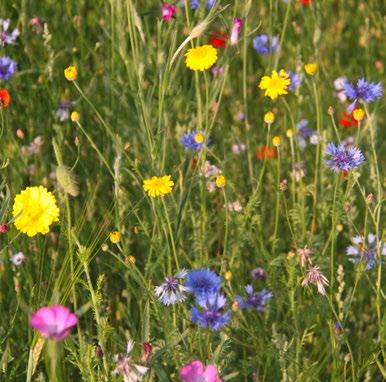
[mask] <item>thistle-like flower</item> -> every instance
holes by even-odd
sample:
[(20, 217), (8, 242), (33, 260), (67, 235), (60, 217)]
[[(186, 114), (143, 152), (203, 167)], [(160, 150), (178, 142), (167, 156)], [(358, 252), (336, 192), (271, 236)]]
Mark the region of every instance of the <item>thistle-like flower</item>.
[(321, 272), (319, 266), (314, 266), (309, 268), (307, 274), (301, 284), (304, 288), (304, 286), (309, 284), (313, 284), (317, 286), (317, 289), (320, 294), (325, 295), (326, 293), (325, 286), (326, 286), (330, 285), (328, 280)]
[(158, 298), (162, 304), (167, 305), (172, 305), (179, 302), (186, 300), (186, 293), (190, 290), (185, 286), (180, 283), (187, 275), (187, 270), (182, 270), (174, 276), (170, 276), (166, 277), (163, 283), (155, 288), (155, 293)]

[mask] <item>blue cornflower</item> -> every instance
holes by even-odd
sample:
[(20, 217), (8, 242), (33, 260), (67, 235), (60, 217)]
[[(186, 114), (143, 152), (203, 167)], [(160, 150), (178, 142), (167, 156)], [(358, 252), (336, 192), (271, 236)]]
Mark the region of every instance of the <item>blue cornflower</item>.
[(302, 82), (300, 76), (296, 73), (289, 70), (285, 71), (287, 72), (290, 78), (290, 84), (288, 88), (291, 92), (302, 85)]
[(205, 268), (201, 268), (192, 270), (188, 273), (187, 278), (185, 285), (189, 291), (197, 296), (202, 294), (215, 293), (219, 291), (220, 286), (221, 282), (221, 278), (213, 271), (209, 269)]
[(365, 160), (364, 156), (360, 149), (352, 146), (350, 147), (346, 147), (341, 144), (337, 147), (333, 142), (327, 145), (325, 150), (327, 154), (331, 155), (331, 159), (325, 160), (325, 162), (332, 170), (336, 172), (341, 171), (346, 171), (351, 170), (360, 166)]
[(2, 56), (4, 57), (0, 57), (0, 80), (8, 80), (14, 73), (17, 69), (17, 65), (15, 61), (6, 56)]
[(160, 285), (155, 288), (155, 293), (162, 304), (167, 305), (172, 305), (179, 302), (186, 300), (186, 292), (188, 292), (188, 288), (181, 284), (181, 280), (183, 280), (187, 275), (187, 273), (184, 269), (174, 276), (165, 277), (164, 282)]
[(267, 34), (263, 34), (258, 36), (253, 39), (253, 46), (256, 51), (260, 54), (263, 55), (268, 55), (271, 51), (272, 53), (277, 51), (279, 47), (278, 42), (279, 44), (279, 40), (277, 36), (273, 36), (272, 39), (271, 43), (271, 47), (270, 49), (269, 42), (269, 37)]
[(375, 258), (377, 251), (380, 246), (381, 250), (381, 254), (386, 256), (386, 243), (379, 242), (377, 246), (376, 239), (376, 235), (369, 233), (367, 237), (367, 244), (361, 236), (356, 236), (351, 239), (352, 245), (349, 245), (346, 249), (346, 255), (351, 256), (350, 261), (356, 263), (363, 261), (366, 263), (366, 270), (373, 268), (377, 264), (377, 260)]
[(197, 150), (197, 151), (201, 149), (203, 145), (209, 144), (209, 140), (205, 141), (205, 138), (203, 134), (196, 131), (192, 131), (184, 134), (181, 139), (180, 142), (182, 145), (189, 149)]
[(207, 0), (207, 8), (209, 9), (213, 8), (214, 4), (215, 6), (216, 0)]
[(265, 288), (260, 292), (255, 292), (252, 285), (246, 285), (245, 288), (247, 295), (246, 299), (236, 295), (236, 299), (241, 309), (254, 309), (257, 311), (262, 311), (265, 309), (266, 305), (273, 295), (273, 293), (269, 291)]
[(382, 86), (380, 82), (376, 83), (371, 82), (367, 82), (364, 78), (360, 78), (355, 85), (350, 84), (347, 80), (343, 85), (343, 89), (346, 96), (350, 99), (354, 100), (352, 104), (351, 103), (347, 110), (350, 114), (354, 109), (358, 101), (363, 103), (367, 103), (375, 101), (376, 99), (382, 96), (383, 90)]
[(229, 310), (224, 312), (223, 308), (226, 306), (226, 297), (219, 293), (211, 293), (207, 294), (202, 294), (196, 297), (196, 302), (202, 310), (192, 305), (191, 315), (191, 319), (193, 323), (197, 323), (203, 328), (209, 328), (213, 330), (217, 330), (226, 325), (229, 321), (231, 316), (231, 312)]

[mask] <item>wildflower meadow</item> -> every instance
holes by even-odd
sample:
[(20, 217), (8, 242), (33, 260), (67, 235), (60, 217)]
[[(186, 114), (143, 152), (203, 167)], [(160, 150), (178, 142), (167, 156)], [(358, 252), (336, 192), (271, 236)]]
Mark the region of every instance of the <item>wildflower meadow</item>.
[(108, 382), (312, 382), (377, 382), (386, 380), (385, 266), (386, 262), (385, 190), (386, 184), (386, 123), (385, 114), (386, 4), (381, 0), (0, 0), (0, 382)]

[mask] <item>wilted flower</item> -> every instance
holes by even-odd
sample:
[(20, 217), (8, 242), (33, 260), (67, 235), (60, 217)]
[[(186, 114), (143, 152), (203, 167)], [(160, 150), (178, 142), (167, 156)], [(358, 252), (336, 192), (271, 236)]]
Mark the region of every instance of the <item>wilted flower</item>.
[(354, 109), (357, 102), (365, 103), (369, 103), (374, 101), (382, 96), (383, 92), (382, 86), (380, 82), (376, 83), (366, 81), (364, 78), (360, 78), (355, 85), (350, 84), (347, 80), (344, 84), (344, 91), (346, 95), (349, 99), (353, 100), (352, 104), (350, 104), (347, 110), (350, 114)]
[(19, 252), (15, 254), (10, 258), (10, 259), (13, 265), (18, 266), (19, 266), (24, 262), (26, 258), (23, 252)]
[(298, 252), (300, 265), (301, 267), (305, 267), (306, 263), (312, 264), (312, 262), (310, 256), (312, 253), (312, 251), (306, 246), (304, 248), (300, 248), (296, 251)]
[(366, 264), (366, 270), (373, 268), (377, 264), (376, 255), (379, 247), (382, 255), (386, 256), (386, 243), (379, 242), (377, 245), (376, 234), (369, 233), (367, 237), (367, 244), (361, 236), (356, 236), (351, 239), (352, 244), (346, 248), (346, 254), (350, 257), (350, 261), (354, 263), (358, 263), (362, 261)]
[(189, 271), (187, 275), (187, 280), (185, 285), (189, 291), (197, 296), (198, 295), (203, 294), (214, 293), (218, 292), (221, 284), (221, 280), (219, 276), (213, 271), (207, 268), (201, 268)]
[(64, 306), (58, 305), (51, 306), (43, 307), (31, 315), (30, 323), (32, 327), (40, 332), (43, 337), (55, 340), (61, 340), (67, 337), (70, 333), (72, 328), (77, 324), (78, 320), (77, 316)]
[(12, 77), (12, 75), (16, 72), (17, 68), (17, 65), (15, 61), (6, 56), (2, 56), (4, 57), (0, 57), (0, 80), (7, 80)]
[(138, 382), (142, 380), (144, 375), (148, 372), (148, 367), (143, 366), (135, 364), (132, 360), (130, 354), (134, 347), (134, 343), (132, 340), (128, 340), (126, 353), (122, 353), (115, 356), (115, 362), (118, 364), (112, 374), (117, 374), (123, 376), (124, 382)]
[(172, 19), (176, 12), (176, 8), (173, 4), (163, 3), (162, 4), (162, 18), (164, 21), (168, 21)]
[(34, 140), (27, 146), (23, 146), (21, 147), (21, 151), (24, 156), (29, 156), (40, 152), (42, 145), (43, 147), (44, 142), (43, 138), (40, 136), (38, 136), (34, 138)]
[(184, 269), (174, 276), (170, 276), (166, 277), (163, 283), (155, 288), (155, 293), (162, 304), (167, 305), (172, 305), (179, 302), (183, 301), (187, 298), (185, 293), (189, 291), (189, 288), (183, 285), (181, 282), (187, 275), (187, 273)]
[(144, 342), (143, 345), (143, 352), (142, 356), (141, 361), (146, 364), (150, 361), (151, 355), (152, 357), (153, 348), (150, 342)]
[(341, 171), (348, 171), (356, 168), (360, 166), (366, 160), (361, 151), (361, 150), (355, 147), (350, 147), (346, 148), (345, 146), (341, 144), (338, 146), (332, 143), (327, 145), (326, 150), (325, 150), (327, 154), (331, 155), (331, 159), (325, 160), (325, 162), (332, 170), (336, 172)]
[(238, 18), (234, 17), (232, 27), (230, 41), (231, 45), (234, 45), (238, 43), (239, 35), (240, 32), (243, 24), (244, 23), (243, 19)]
[(207, 178), (214, 177), (218, 175), (221, 171), (220, 170), (217, 166), (213, 165), (207, 160), (206, 160), (204, 164), (202, 172), (206, 179)]
[(16, 40), (20, 33), (18, 29), (15, 28), (11, 33), (9, 30), (10, 20), (8, 19), (0, 19), (0, 46), (4, 46), (8, 44), (14, 44)]
[(279, 47), (279, 38), (276, 36), (272, 36), (272, 40), (270, 45), (269, 37), (267, 34), (263, 34), (258, 36), (253, 39), (253, 46), (254, 48), (257, 52), (258, 53), (262, 55), (268, 55), (269, 53), (273, 53), (277, 51)]
[(38, 34), (42, 33), (43, 29), (43, 24), (41, 18), (40, 18), (36, 16), (32, 18), (29, 23), (33, 32)]
[(180, 371), (180, 377), (183, 382), (222, 382), (218, 375), (218, 371), (215, 365), (210, 364), (206, 366), (199, 360), (195, 360), (185, 365)]
[(264, 310), (269, 300), (272, 298), (273, 294), (265, 288), (260, 292), (255, 292), (252, 285), (246, 285), (245, 290), (247, 294), (247, 297), (243, 298), (241, 296), (237, 296), (236, 299), (241, 309), (254, 309), (259, 312)]
[(196, 296), (196, 301), (199, 306), (199, 308), (192, 306), (191, 315), (192, 323), (198, 323), (200, 327), (204, 328), (208, 328), (213, 330), (217, 330), (224, 326), (229, 322), (231, 315), (230, 311), (224, 311), (227, 302), (225, 296), (219, 293), (204, 293)]
[(319, 267), (317, 266), (313, 266), (308, 269), (308, 272), (301, 284), (304, 288), (305, 285), (312, 284), (316, 285), (319, 293), (323, 295), (327, 294), (324, 287), (329, 285), (329, 281), (327, 279), (321, 272)]
[(305, 167), (304, 162), (300, 162), (298, 163), (294, 163), (292, 171), (293, 176), (296, 182), (299, 182), (305, 175)]

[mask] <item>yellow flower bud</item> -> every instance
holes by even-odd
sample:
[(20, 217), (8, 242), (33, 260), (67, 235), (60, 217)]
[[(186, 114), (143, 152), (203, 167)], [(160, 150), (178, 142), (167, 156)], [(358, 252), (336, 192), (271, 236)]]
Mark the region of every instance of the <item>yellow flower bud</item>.
[(275, 136), (272, 138), (272, 142), (273, 146), (278, 147), (279, 147), (281, 143), (281, 139), (280, 136)]
[(293, 139), (294, 133), (293, 129), (289, 128), (291, 129), (287, 129), (286, 133), (287, 137), (291, 139), (292, 137)]
[(199, 143), (203, 143), (204, 139), (204, 138), (203, 134), (199, 133), (197, 133), (194, 137), (195, 142), (201, 144)]
[(365, 114), (364, 110), (360, 108), (355, 108), (357, 109), (354, 109), (353, 113), (353, 117), (357, 122), (358, 120), (358, 122), (363, 120), (365, 115)]
[(78, 112), (74, 111), (71, 114), (70, 119), (71, 117), (71, 121), (75, 122), (79, 122), (80, 118), (80, 114)]
[(131, 255), (129, 257), (128, 255), (125, 259), (125, 263), (128, 265), (134, 265), (136, 261), (135, 257)]
[(108, 251), (109, 248), (107, 244), (105, 243), (103, 243), (101, 247), (101, 250), (104, 252)]
[(74, 81), (77, 79), (78, 73), (76, 66), (68, 66), (64, 71), (65, 78), (69, 81)]
[(264, 122), (268, 124), (272, 124), (274, 122), (275, 118), (275, 114), (273, 112), (269, 111), (270, 112), (265, 113), (264, 118)]
[(226, 271), (228, 272), (225, 272), (224, 276), (226, 280), (230, 280), (232, 277), (232, 272), (230, 271)]
[(112, 243), (115, 244), (119, 243), (121, 238), (121, 235), (119, 231), (114, 231), (110, 233), (109, 238)]
[(313, 76), (314, 75), (315, 75), (318, 69), (318, 65), (315, 63), (309, 63), (307, 64), (306, 64), (304, 68), (305, 68), (306, 73)]

